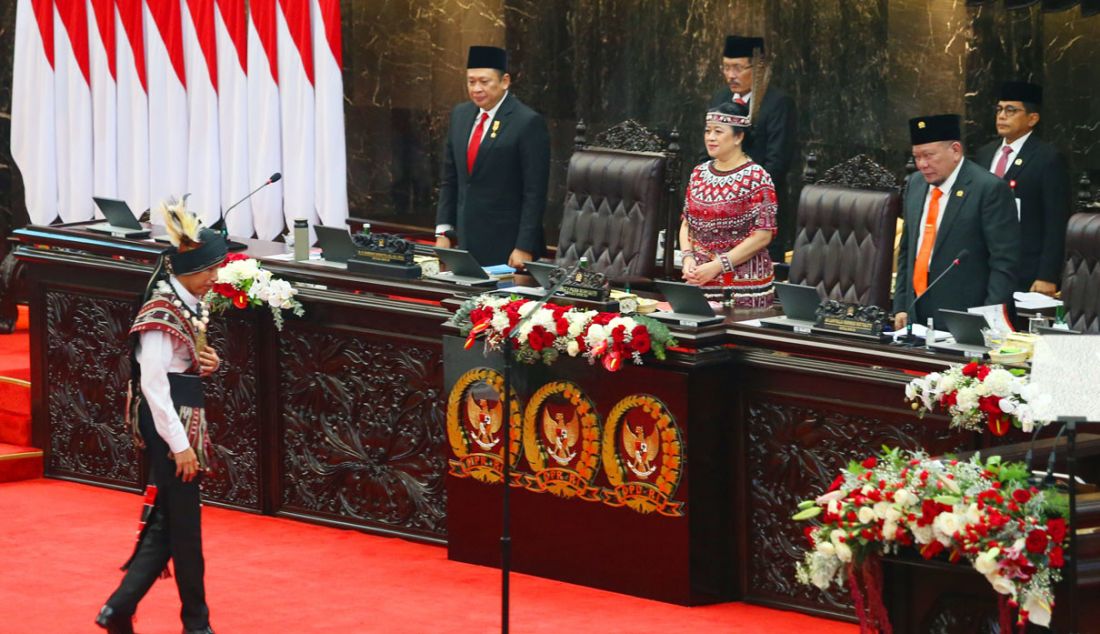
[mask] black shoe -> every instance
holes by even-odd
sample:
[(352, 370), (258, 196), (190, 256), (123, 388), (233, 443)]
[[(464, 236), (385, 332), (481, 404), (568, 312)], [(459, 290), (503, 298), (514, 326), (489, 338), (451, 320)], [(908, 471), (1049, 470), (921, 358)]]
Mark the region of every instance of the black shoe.
[(115, 610), (108, 605), (104, 605), (101, 609), (95, 620), (96, 624), (107, 630), (109, 634), (134, 634), (132, 615), (124, 615), (116, 614)]
[(184, 629), (184, 634), (214, 634), (213, 630), (209, 626), (205, 626), (207, 627), (192, 630), (188, 629)]

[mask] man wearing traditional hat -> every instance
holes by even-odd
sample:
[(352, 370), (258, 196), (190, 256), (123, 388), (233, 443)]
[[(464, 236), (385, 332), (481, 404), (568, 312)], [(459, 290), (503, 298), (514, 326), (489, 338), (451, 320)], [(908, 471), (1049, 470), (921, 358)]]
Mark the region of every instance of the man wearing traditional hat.
[[(919, 171), (908, 178), (903, 203), (904, 227), (899, 247), (894, 298), (895, 327), (901, 329), (910, 319), (922, 325), (940, 309), (964, 310), (978, 305), (1011, 304), (1019, 269), (1020, 229), (1011, 192), (1007, 184), (964, 156), (961, 141), (961, 120), (958, 115), (944, 114), (912, 118), (909, 123), (913, 155)], [(951, 266), (955, 268), (933, 287), (936, 278)]]
[(228, 254), (225, 239), (215, 231), (202, 227), (197, 217), (186, 209), (183, 202), (161, 205), (172, 246), (162, 256), (145, 292), (145, 300), (130, 331), (132, 339), (130, 399), (126, 411), (137, 446), (142, 447), (149, 474), (138, 540), (130, 560), (123, 567), (127, 574), (96, 617), (97, 624), (113, 633), (133, 633), (132, 619), (138, 604), (158, 577), (168, 574), (168, 563), (171, 558), (182, 606), (181, 617), (186, 634), (212, 633), (205, 596), (200, 513), (200, 482), (207, 465), (208, 440), (203, 405), (202, 378), (216, 371), (220, 363), (217, 353), (206, 343), (209, 312), (202, 300), (217, 279), (217, 270)]
[(517, 268), (541, 255), (545, 246), (542, 222), (546, 204), (550, 157), (548, 129), (543, 117), (509, 93), (511, 79), (507, 71), (507, 54), (501, 47), (473, 46), (469, 48), (466, 75), (469, 101), (453, 107), (443, 162), (437, 217), (437, 246), (461, 248), (468, 251), (484, 266), (506, 263)]
[(1000, 138), (982, 147), (976, 154), (976, 162), (1009, 183), (1016, 201), (1023, 239), (1021, 245), (1020, 274), (1016, 290), (1055, 294), (1062, 274), (1066, 227), (1071, 210), (1071, 188), (1068, 168), (1062, 156), (1054, 146), (1043, 141), (1033, 132), (1039, 121), (1043, 95), (1041, 86), (1032, 83), (1012, 81), (1003, 83), (995, 112), (997, 132)]
[(750, 37), (731, 35), (726, 38), (722, 56), (722, 73), (727, 85), (716, 91), (707, 109), (712, 110), (722, 103), (732, 102), (749, 106), (753, 133), (744, 148), (747, 154), (771, 176), (778, 200), (777, 237), (768, 247), (773, 261), (784, 262), (784, 253), (793, 246), (796, 215), (794, 205), (788, 204), (787, 187), (787, 175), (794, 158), (797, 121), (793, 99), (778, 87), (770, 85), (768, 78), (770, 72), (764, 60), (764, 38)]

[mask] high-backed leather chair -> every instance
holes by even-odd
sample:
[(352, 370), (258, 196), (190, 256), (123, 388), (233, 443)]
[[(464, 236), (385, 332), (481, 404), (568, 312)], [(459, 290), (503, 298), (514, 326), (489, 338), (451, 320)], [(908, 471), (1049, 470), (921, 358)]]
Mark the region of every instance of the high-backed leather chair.
[[(877, 306), (889, 311), (896, 222), (901, 208), (896, 177), (864, 155), (859, 155), (828, 170), (821, 179), (803, 187), (797, 212), (796, 234), (788, 281), (817, 287), (827, 299)], [(812, 158), (807, 171), (812, 173)]]
[(1100, 213), (1077, 213), (1070, 217), (1067, 227), (1066, 242), (1066, 257), (1063, 272), (1061, 297), (1064, 303), (1067, 323), (1072, 330), (1091, 333), (1100, 333)]
[(657, 136), (631, 119), (600, 134), (591, 147), (585, 143), (583, 122), (578, 125), (575, 151), (569, 161), (562, 221), (557, 246), (556, 264), (570, 267), (583, 256), (587, 257), (593, 269), (618, 282), (642, 281), (657, 276), (655, 257), (658, 232), (671, 222), (669, 208), (671, 195), (678, 189), (678, 148), (675, 137), (667, 147)]

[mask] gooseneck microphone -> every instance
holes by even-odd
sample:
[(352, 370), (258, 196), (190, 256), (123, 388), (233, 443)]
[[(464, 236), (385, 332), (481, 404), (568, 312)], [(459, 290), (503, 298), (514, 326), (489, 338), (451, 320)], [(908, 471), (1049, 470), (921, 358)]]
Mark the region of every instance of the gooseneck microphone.
[(912, 341), (912, 330), (915, 317), (915, 311), (917, 302), (931, 291), (934, 286), (938, 283), (950, 272), (954, 269), (969, 256), (969, 250), (964, 248), (957, 254), (948, 267), (943, 270), (926, 288), (920, 295), (915, 295), (909, 306), (908, 316), (906, 328), (906, 339)]
[(225, 238), (230, 251), (244, 250), (247, 245), (229, 240), (226, 220), (232, 210), (266, 187), (282, 179), (281, 173), (275, 172), (261, 185), (233, 204), (223, 212), (221, 213), (218, 221), (212, 225), (212, 229), (219, 231), (223, 238)]

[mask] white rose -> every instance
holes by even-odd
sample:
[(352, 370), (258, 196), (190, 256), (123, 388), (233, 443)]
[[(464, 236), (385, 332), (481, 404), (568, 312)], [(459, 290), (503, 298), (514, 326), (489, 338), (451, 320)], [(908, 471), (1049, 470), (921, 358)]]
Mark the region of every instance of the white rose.
[(950, 512), (943, 512), (938, 515), (933, 522), (932, 526), (938, 540), (945, 546), (951, 545), (953, 537), (959, 528), (955, 514)]
[(572, 357), (576, 357), (579, 353), (580, 349), (578, 342), (574, 339), (570, 339), (570, 341), (568, 342), (566, 350), (568, 355)]
[(1028, 611), (1028, 619), (1030, 622), (1043, 627), (1049, 627), (1051, 619), (1051, 603), (1043, 597), (1037, 591), (1027, 594), (1021, 609)]
[(955, 390), (957, 383), (955, 376), (948, 374), (944, 374), (939, 379), (937, 387), (937, 391), (943, 393), (948, 393)]
[(888, 510), (892, 508), (892, 503), (884, 501), (880, 501), (875, 504), (873, 508), (874, 508), (875, 517), (879, 519), (885, 519), (887, 515)]
[(1013, 582), (997, 573), (992, 573), (985, 576), (997, 593), (1007, 595), (1015, 595), (1015, 585)]
[(853, 556), (851, 548), (845, 543), (839, 543), (835, 545), (836, 557), (842, 562), (847, 563), (851, 561)]
[(999, 565), (997, 557), (1000, 553), (1000, 548), (993, 548), (979, 554), (974, 562), (974, 568), (980, 573), (987, 576), (994, 572), (998, 569)]
[(870, 524), (874, 522), (876, 518), (875, 510), (872, 507), (864, 506), (858, 510), (858, 519), (861, 524)]
[(915, 540), (918, 544), (928, 544), (934, 539), (933, 531), (931, 526), (918, 526), (914, 524), (910, 527)]
[(893, 541), (896, 537), (898, 526), (896, 521), (892, 521), (888, 518), (883, 525), (882, 531), (883, 539), (887, 541)]
[(834, 545), (829, 541), (822, 540), (817, 542), (815, 546), (816, 551), (827, 557), (834, 557), (836, 553)]
[(966, 524), (979, 524), (982, 520), (982, 514), (976, 503), (972, 503), (966, 510)]
[(835, 515), (839, 515), (841, 506), (839, 501), (835, 499), (828, 501), (827, 509), (830, 513)]
[(902, 517), (902, 513), (897, 509), (893, 507), (891, 507), (886, 510), (884, 518), (885, 522), (889, 522), (896, 523), (900, 521)]
[(917, 500), (917, 496), (907, 489), (903, 488), (896, 491), (894, 495), (894, 501), (899, 507), (903, 508), (913, 505)]
[(1003, 397), (1010, 395), (1013, 390), (1013, 385), (1017, 378), (1007, 370), (1003, 369), (992, 369), (983, 381), (983, 385), (987, 386), (989, 392), (996, 396)]
[(957, 391), (956, 405), (959, 410), (964, 412), (978, 408), (979, 401), (978, 396), (973, 388), (963, 388)]

